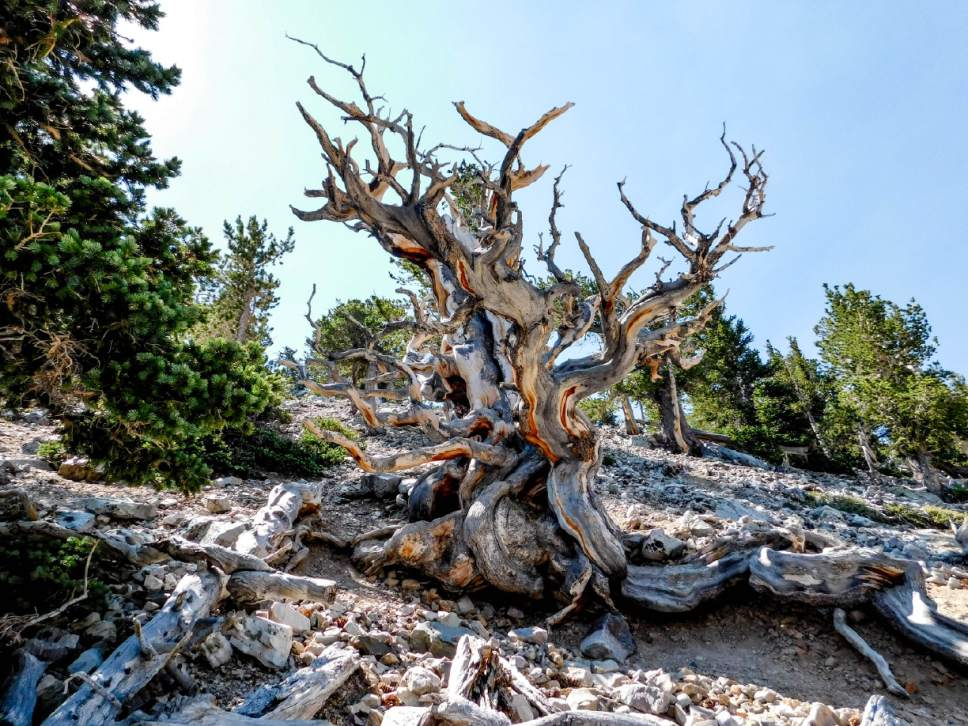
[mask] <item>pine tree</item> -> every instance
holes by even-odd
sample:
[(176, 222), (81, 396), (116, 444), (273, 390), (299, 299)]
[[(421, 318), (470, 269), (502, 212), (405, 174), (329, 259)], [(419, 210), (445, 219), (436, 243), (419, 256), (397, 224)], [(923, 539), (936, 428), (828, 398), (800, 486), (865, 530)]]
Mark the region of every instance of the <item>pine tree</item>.
[[(374, 295), (364, 300), (354, 299), (339, 303), (317, 319), (312, 321), (313, 335), (307, 342), (310, 356), (325, 356), (331, 351), (367, 349), (374, 342), (378, 353), (393, 357), (403, 355), (410, 332), (404, 327), (375, 341), (374, 337), (387, 325), (404, 319), (408, 312), (399, 301)], [(372, 361), (357, 359), (337, 366), (341, 373), (349, 376), (355, 385), (361, 386), (364, 379), (372, 374)]]
[(837, 405), (842, 420), (852, 422), (858, 443), (871, 469), (877, 468), (877, 449), (909, 468), (914, 476), (932, 490), (941, 490), (936, 466), (955, 467), (964, 459), (960, 446), (967, 433), (965, 387), (962, 378), (940, 368), (934, 358), (937, 341), (932, 335), (925, 311), (913, 300), (903, 307), (849, 284), (844, 286), (825, 286), (827, 301), (825, 314), (816, 328), (818, 344), (824, 364), (837, 381)]
[(224, 221), (223, 232), (227, 245), (227, 251), (221, 258), (211, 286), (207, 293), (209, 299), (206, 321), (195, 334), (202, 339), (223, 338), (241, 343), (255, 341), (265, 348), (271, 345), (269, 313), (279, 302), (277, 291), (281, 282), (269, 270), (294, 248), (293, 229), (289, 228), (286, 238), (280, 240), (268, 231), (268, 222), (251, 215), (245, 222), (240, 215), (233, 223)]
[(265, 372), (260, 351), (235, 345), (183, 343), (186, 332), (201, 319), (201, 310), (194, 301), (197, 280), (210, 275), (214, 258), (207, 240), (171, 210), (145, 211), (145, 190), (164, 187), (178, 171), (178, 160), (155, 160), (141, 117), (123, 107), (122, 92), (133, 87), (154, 97), (170, 92), (179, 79), (178, 68), (161, 66), (143, 49), (130, 48), (118, 34), (117, 23), (126, 20), (154, 30), (161, 15), (156, 3), (140, 0), (68, 3), (51, 0), (14, 0), (4, 5), (0, 65), (2, 124), (0, 128), (0, 318), (0, 395), (13, 406), (34, 399), (70, 415), (67, 441), (76, 448), (108, 461), (114, 474), (136, 480), (198, 487), (209, 473), (197, 447), (200, 439), (227, 426), (242, 427), (275, 397), (275, 382)]

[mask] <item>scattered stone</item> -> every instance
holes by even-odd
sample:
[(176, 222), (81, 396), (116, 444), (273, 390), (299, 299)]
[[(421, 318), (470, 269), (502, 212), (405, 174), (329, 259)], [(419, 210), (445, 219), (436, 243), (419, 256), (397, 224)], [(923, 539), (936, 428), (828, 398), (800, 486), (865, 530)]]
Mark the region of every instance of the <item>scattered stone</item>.
[(381, 722), (381, 726), (419, 726), (424, 716), (430, 709), (427, 707), (403, 706), (394, 706), (386, 711)]
[(545, 644), (548, 639), (548, 631), (542, 628), (534, 626), (526, 627), (513, 629), (508, 633), (509, 637), (528, 643), (540, 645)]
[(72, 662), (67, 667), (67, 673), (72, 674), (78, 672), (89, 673), (101, 665), (104, 659), (104, 648), (100, 645), (96, 645), (84, 651)]
[(575, 688), (566, 696), (567, 703), (570, 710), (586, 710), (595, 711), (599, 710), (599, 698), (591, 689), (585, 688)]
[(68, 633), (57, 628), (45, 628), (26, 643), (26, 650), (38, 658), (50, 662), (58, 661), (77, 650), (81, 638), (76, 634)]
[(50, 713), (68, 696), (64, 692), (64, 681), (47, 672), (41, 679), (37, 686), (37, 709), (39, 713)]
[(441, 684), (441, 680), (433, 671), (421, 666), (414, 666), (407, 670), (404, 676), (403, 681), (407, 688), (418, 696), (439, 691)]
[(114, 622), (102, 620), (91, 625), (84, 631), (85, 635), (95, 640), (102, 640), (112, 644), (117, 638), (117, 628)]
[(453, 627), (437, 622), (420, 622), (410, 634), (410, 647), (417, 652), (429, 652), (437, 657), (446, 657), (451, 658), (455, 654), (457, 642), (464, 635), (475, 635), (472, 631), (462, 627)]
[(685, 549), (686, 545), (683, 541), (666, 533), (663, 529), (659, 528), (651, 531), (644, 539), (641, 546), (641, 553), (643, 558), (649, 561), (661, 562), (676, 559), (681, 556)]
[(78, 510), (62, 511), (57, 513), (54, 518), (55, 523), (64, 528), (80, 533), (86, 533), (94, 530), (96, 517), (90, 512)]
[(233, 506), (232, 500), (228, 497), (219, 495), (212, 494), (204, 497), (202, 503), (206, 510), (213, 514), (219, 514), (229, 512)]
[(269, 618), (275, 622), (287, 625), (291, 628), (294, 634), (301, 634), (310, 631), (310, 620), (304, 615), (290, 605), (280, 602), (273, 602), (269, 609)]
[(813, 704), (806, 718), (802, 723), (802, 726), (838, 726), (838, 720), (836, 715), (832, 709), (824, 704), (818, 702)]
[(232, 646), (241, 652), (254, 658), (268, 667), (281, 668), (286, 665), (292, 645), (292, 627), (258, 616), (252, 615), (244, 618), (241, 622), (236, 624), (230, 635), (229, 640)]
[(580, 648), (583, 655), (594, 660), (604, 660), (609, 659), (622, 663), (636, 651), (637, 647), (624, 617), (614, 613), (608, 613), (596, 621), (581, 643)]
[(638, 683), (631, 683), (618, 687), (617, 697), (620, 702), (637, 711), (659, 715), (666, 713), (671, 705), (673, 699), (670, 691), (664, 690), (660, 687)]
[(379, 658), (387, 654), (391, 651), (391, 647), (388, 642), (390, 638), (389, 634), (383, 633), (366, 633), (355, 637), (351, 641), (351, 645), (364, 655), (370, 655)]
[(150, 592), (154, 592), (161, 591), (164, 587), (164, 583), (162, 579), (153, 574), (149, 574), (144, 579), (143, 586)]
[(96, 481), (100, 479), (100, 474), (87, 457), (74, 456), (67, 459), (58, 466), (58, 475), (64, 478), (74, 481)]
[(392, 498), (396, 496), (399, 490), (399, 486), (402, 480), (401, 476), (390, 474), (366, 474), (361, 479), (360, 484), (362, 493), (380, 499)]
[(468, 615), (473, 613), (476, 609), (475, 605), (469, 596), (464, 595), (457, 602), (457, 612), (462, 615)]
[(225, 488), (241, 486), (244, 482), (241, 478), (234, 476), (225, 476), (223, 477), (219, 477), (213, 480), (213, 485)]
[(207, 637), (200, 645), (200, 649), (209, 665), (214, 669), (217, 669), (229, 662), (232, 657), (232, 646), (228, 639), (220, 632), (214, 632)]

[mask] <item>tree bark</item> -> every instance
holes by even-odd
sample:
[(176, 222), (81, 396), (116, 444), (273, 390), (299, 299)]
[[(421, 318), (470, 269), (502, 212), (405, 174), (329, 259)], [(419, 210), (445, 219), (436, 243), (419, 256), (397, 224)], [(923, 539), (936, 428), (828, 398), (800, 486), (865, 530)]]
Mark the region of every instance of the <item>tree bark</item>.
[(682, 407), (675, 372), (670, 361), (665, 367), (662, 378), (662, 382), (658, 389), (656, 399), (659, 409), (663, 438), (668, 448), (677, 453), (700, 456), (702, 452), (702, 443), (695, 435), (689, 425)]
[(915, 481), (924, 486), (930, 492), (937, 494), (943, 490), (943, 482), (932, 462), (930, 454), (922, 450), (907, 459)]
[(30, 726), (37, 700), (37, 685), (48, 664), (23, 649), (17, 653), (13, 671), (0, 701), (0, 722), (9, 726)]
[[(560, 174), (553, 184), (549, 247), (538, 248), (538, 258), (549, 270), (551, 284), (537, 286), (522, 264), (524, 227), (513, 193), (537, 181), (549, 167), (527, 168), (521, 158), (523, 145), (571, 108), (570, 102), (550, 110), (514, 135), (472, 115), (463, 103), (454, 104), (465, 123), (506, 147), (502, 160), (489, 166), (468, 149), (464, 152), (475, 171), (470, 182), (434, 155), (443, 145), (422, 150), (408, 111), (393, 119), (382, 114), (359, 69), (329, 59), (312, 44), (297, 41), (315, 50), (323, 62), (349, 73), (360, 93), (354, 102), (338, 99), (309, 78), (309, 88), (359, 130), (370, 155), (366, 165), (353, 156), (354, 146), (333, 137), (301, 103), (297, 108), (319, 143), (328, 172), (323, 187), (305, 192), (320, 207), (293, 211), (301, 220), (337, 222), (370, 234), (389, 254), (420, 267), (428, 282), (428, 300), (404, 290), (414, 309), (412, 320), (391, 322), (359, 348), (325, 354), (331, 364), (366, 361), (394, 372), (409, 409), (385, 413), (343, 382), (325, 387), (307, 381), (309, 389), (351, 398), (370, 427), (415, 426), (424, 430), (432, 445), (387, 456), (371, 456), (337, 432), (313, 430), (319, 438), (342, 445), (367, 472), (392, 472), (437, 463), (416, 488), (408, 522), (379, 548), (372, 540), (358, 547), (356, 559), (372, 570), (391, 563), (417, 568), (456, 589), (489, 585), (538, 598), (550, 592), (573, 607), (588, 586), (604, 600), (626, 575), (627, 561), (620, 534), (592, 490), (602, 456), (596, 429), (578, 407), (579, 401), (618, 384), (629, 372), (652, 361), (676, 359), (681, 343), (704, 327), (718, 301), (686, 321), (674, 315), (683, 302), (720, 273), (732, 255), (767, 249), (737, 246), (736, 238), (746, 225), (764, 216), (766, 180), (760, 154), (719, 139), (729, 159), (729, 170), (717, 184), (682, 202), (680, 225), (660, 225), (639, 212), (618, 183), (619, 200), (640, 226), (641, 236), (630, 258), (611, 279), (606, 277), (579, 232), (574, 237), (595, 282), (595, 295), (585, 297), (580, 286), (554, 262), (562, 237), (555, 216), (561, 205)], [(696, 208), (722, 192), (741, 173), (745, 184), (741, 212), (732, 222), (709, 233), (696, 227)], [(647, 261), (661, 238), (684, 260), (685, 272), (666, 280), (661, 269), (654, 284), (636, 297), (627, 292), (629, 280)], [(412, 335), (400, 361), (380, 352), (380, 336), (405, 329)], [(686, 451), (697, 451), (673, 389), (675, 429), (669, 440)], [(561, 355), (594, 328), (601, 350), (581, 358)], [(455, 188), (468, 182), (481, 188), (480, 201), (470, 210), (455, 203)], [(382, 401), (384, 392), (367, 388), (365, 396)], [(390, 148), (403, 148), (406, 158), (393, 159)], [(623, 402), (628, 423), (635, 423), (627, 400)]]
[(208, 615), (210, 609), (218, 600), (221, 590), (220, 579), (209, 571), (195, 575), (185, 575), (158, 613), (142, 628), (141, 637), (132, 635), (118, 647), (76, 692), (62, 704), (43, 722), (43, 726), (99, 726), (111, 722), (128, 699), (148, 683), (167, 663), (192, 634), (195, 623)]
[(859, 445), (870, 475), (875, 478), (879, 477), (878, 462), (873, 447), (870, 440), (870, 434), (865, 428), (861, 427), (857, 431)]
[(625, 424), (625, 428), (626, 434), (631, 436), (635, 435), (639, 435), (641, 431), (633, 411), (630, 399), (628, 395), (622, 394), (620, 398)]

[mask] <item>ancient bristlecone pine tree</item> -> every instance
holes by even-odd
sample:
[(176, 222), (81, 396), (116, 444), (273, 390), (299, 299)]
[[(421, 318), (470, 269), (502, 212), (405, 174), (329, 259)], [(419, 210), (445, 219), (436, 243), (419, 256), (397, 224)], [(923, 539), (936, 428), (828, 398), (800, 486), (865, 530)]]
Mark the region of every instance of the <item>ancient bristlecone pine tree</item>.
[[(350, 396), (370, 426), (418, 426), (437, 444), (387, 457), (370, 456), (338, 432), (316, 431), (320, 437), (343, 446), (369, 472), (394, 472), (440, 462), (413, 490), (410, 501), (411, 520), (370, 556), (372, 565), (395, 563), (415, 567), (458, 589), (488, 583), (503, 590), (535, 596), (554, 591), (566, 604), (577, 599), (589, 584), (604, 597), (626, 576), (627, 562), (621, 536), (590, 490), (602, 457), (597, 434), (577, 405), (582, 399), (617, 383), (636, 367), (669, 357), (677, 360), (681, 343), (703, 325), (712, 307), (690, 320), (675, 319), (675, 308), (744, 252), (765, 249), (736, 246), (737, 237), (747, 224), (762, 217), (767, 181), (759, 153), (722, 139), (730, 167), (720, 183), (682, 201), (681, 225), (665, 226), (640, 213), (618, 183), (619, 199), (643, 230), (629, 261), (608, 280), (580, 234), (574, 234), (597, 285), (597, 295), (582, 300), (578, 286), (555, 263), (561, 238), (555, 215), (560, 206), (560, 177), (554, 181), (550, 217), (550, 245), (537, 247), (537, 257), (549, 270), (551, 283), (539, 285), (523, 270), (523, 221), (513, 195), (542, 177), (548, 166), (527, 167), (520, 158), (525, 144), (573, 105), (557, 106), (514, 135), (473, 116), (460, 101), (455, 110), (476, 131), (507, 147), (499, 164), (482, 162), (476, 150), (445, 145), (422, 147), (409, 111), (393, 116), (381, 110), (365, 84), (362, 70), (331, 60), (315, 48), (325, 61), (344, 69), (356, 80), (362, 105), (334, 97), (309, 77), (309, 87), (359, 130), (363, 144), (333, 137), (301, 103), (297, 106), (321, 145), (327, 172), (320, 188), (305, 193), (324, 202), (316, 210), (292, 210), (302, 220), (339, 222), (368, 233), (391, 255), (414, 264), (426, 274), (433, 294), (426, 302), (411, 294), (415, 318), (390, 327), (410, 326), (414, 332), (402, 361), (381, 353), (378, 344), (330, 355), (331, 361), (368, 360), (381, 383), (398, 374), (405, 388), (372, 385), (364, 392), (342, 382), (311, 386), (318, 393)], [(708, 233), (696, 227), (697, 206), (718, 195), (740, 174), (746, 185), (739, 216)], [(625, 290), (631, 275), (646, 263), (660, 240), (680, 256), (686, 269), (673, 279), (662, 279), (665, 263), (652, 286), (634, 298)], [(562, 354), (594, 328), (601, 352), (572, 359)], [(383, 414), (370, 402), (379, 398), (409, 401), (408, 412)], [(455, 200), (452, 187), (458, 182), (476, 188), (472, 204)], [(455, 160), (470, 161), (459, 170)]]

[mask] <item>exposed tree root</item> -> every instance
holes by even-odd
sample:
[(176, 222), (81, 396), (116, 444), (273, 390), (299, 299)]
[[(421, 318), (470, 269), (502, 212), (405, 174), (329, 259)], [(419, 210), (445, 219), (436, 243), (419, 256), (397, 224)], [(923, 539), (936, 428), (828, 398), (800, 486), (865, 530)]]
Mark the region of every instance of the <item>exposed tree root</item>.
[(905, 698), (909, 697), (908, 693), (895, 678), (887, 661), (876, 651), (854, 630), (847, 624), (845, 611), (840, 608), (835, 608), (833, 616), (834, 629), (839, 633), (862, 655), (871, 661), (888, 691), (898, 696)]

